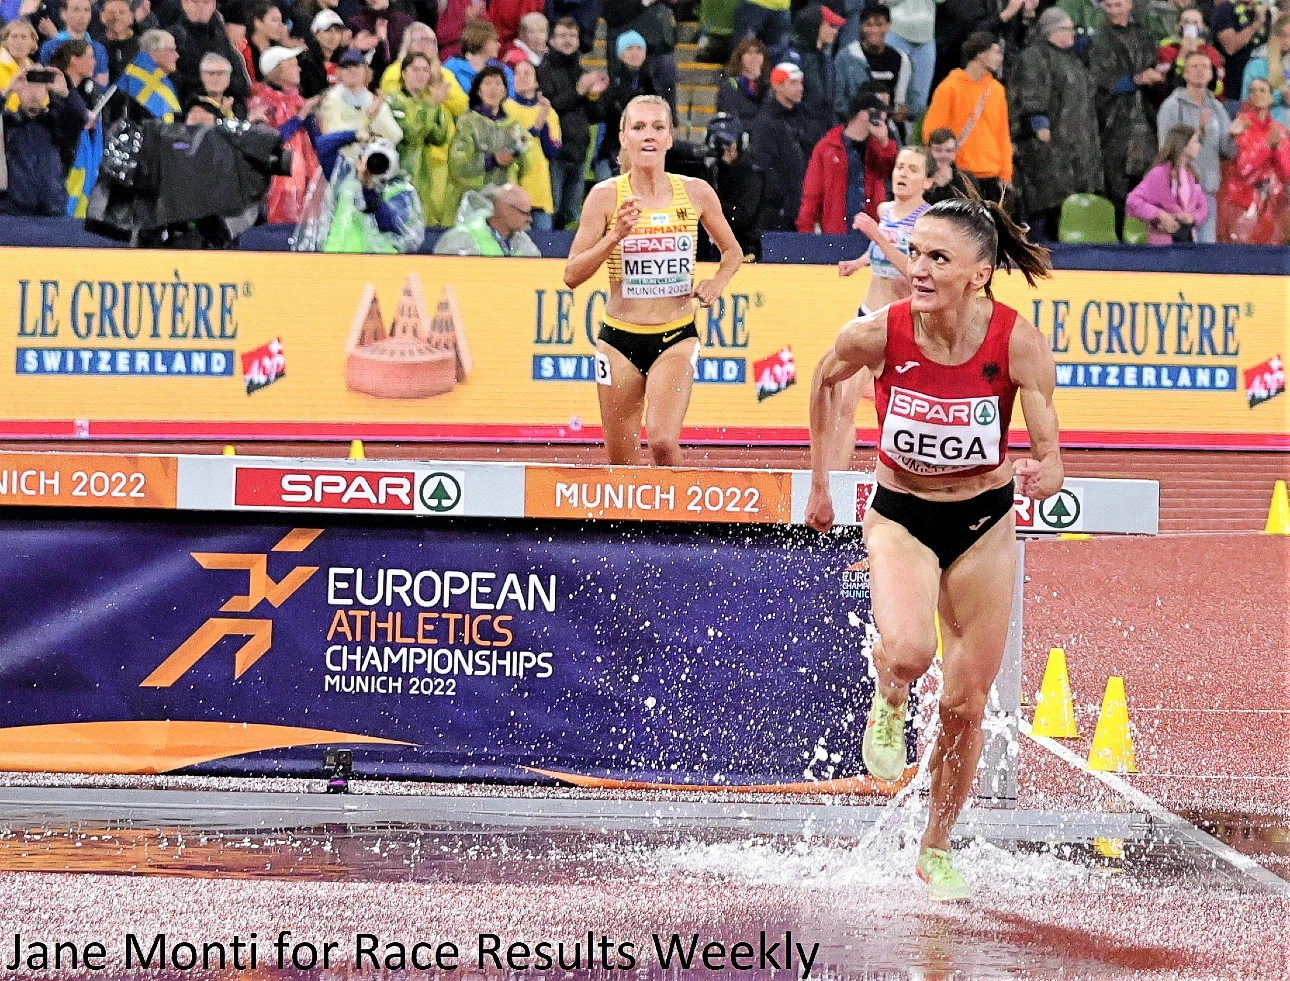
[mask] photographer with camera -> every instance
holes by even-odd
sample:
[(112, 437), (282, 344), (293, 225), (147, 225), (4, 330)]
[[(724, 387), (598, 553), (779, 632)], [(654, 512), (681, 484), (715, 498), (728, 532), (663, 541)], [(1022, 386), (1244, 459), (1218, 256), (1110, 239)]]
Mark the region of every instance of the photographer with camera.
[(716, 191), (724, 214), (746, 258), (760, 254), (760, 239), (758, 221), (765, 176), (754, 164), (748, 149), (749, 139), (736, 115), (719, 112), (709, 123), (705, 144), (709, 181)]
[(861, 91), (851, 99), (845, 125), (834, 127), (817, 143), (808, 164), (797, 221), (797, 231), (810, 234), (818, 224), (824, 234), (847, 234), (857, 214), (864, 212), (876, 220), (878, 206), (886, 197), (885, 186), (893, 171), (899, 148), (889, 133), (885, 106), (874, 93)]
[(403, 254), (416, 251), (424, 240), (425, 228), (423, 208), (415, 189), (401, 169), (396, 144), (365, 129), (329, 133), (318, 139), (316, 148), (321, 168), (311, 187), (291, 244), (293, 251), (368, 254)]

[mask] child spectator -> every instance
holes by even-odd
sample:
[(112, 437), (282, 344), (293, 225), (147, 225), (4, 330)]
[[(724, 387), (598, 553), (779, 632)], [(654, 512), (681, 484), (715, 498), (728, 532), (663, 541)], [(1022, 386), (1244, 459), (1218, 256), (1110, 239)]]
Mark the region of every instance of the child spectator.
[(1200, 139), (1195, 129), (1179, 125), (1166, 133), (1154, 166), (1130, 193), (1126, 201), (1126, 213), (1145, 222), (1149, 225), (1149, 244), (1156, 245), (1195, 241), (1196, 230), (1207, 218), (1208, 205), (1199, 178), (1192, 165), (1200, 151)]

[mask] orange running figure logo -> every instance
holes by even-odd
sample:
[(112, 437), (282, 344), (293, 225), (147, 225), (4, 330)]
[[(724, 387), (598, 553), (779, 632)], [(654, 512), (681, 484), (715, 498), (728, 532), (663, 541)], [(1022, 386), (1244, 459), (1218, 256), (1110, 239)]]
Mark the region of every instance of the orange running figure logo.
[[(260, 618), (211, 617), (200, 626), (146, 678), (140, 683), (140, 687), (170, 687), (226, 636), (243, 636), (247, 638), (235, 654), (234, 680), (238, 679), (271, 648), (273, 620)], [(316, 566), (297, 566), (280, 581), (274, 581), (267, 573), (267, 553), (214, 553), (196, 552), (191, 555), (203, 569), (246, 570), (249, 578), (247, 593), (230, 598), (221, 608), (221, 612), (252, 613), (265, 599), (275, 608), (279, 607), (319, 570)], [(322, 529), (294, 529), (271, 549), (275, 552), (302, 552), (322, 533)]]

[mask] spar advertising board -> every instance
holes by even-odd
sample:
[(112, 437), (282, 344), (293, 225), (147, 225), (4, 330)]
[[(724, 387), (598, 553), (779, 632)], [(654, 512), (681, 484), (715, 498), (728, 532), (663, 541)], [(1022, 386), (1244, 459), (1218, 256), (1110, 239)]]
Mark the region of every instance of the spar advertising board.
[[(599, 438), (593, 347), (607, 293), (603, 274), (576, 291), (563, 288), (561, 260), (370, 256), (6, 249), (0, 308), (9, 311), (0, 346), (6, 398), (0, 401), (0, 437), (479, 439), (593, 441)], [(1282, 357), (1289, 348), (1290, 288), (1279, 278), (1061, 271), (1032, 292), (1018, 276), (997, 275), (994, 290), (1048, 336), (1057, 364), (1057, 405), (1065, 445), (1262, 448), (1290, 448)], [(865, 281), (839, 278), (831, 266), (747, 266), (696, 324), (702, 344), (686, 439), (805, 442), (810, 371), (859, 303)], [(857, 416), (862, 438), (873, 443), (878, 433), (867, 403)], [(1013, 440), (1024, 439), (1023, 414), (1015, 413)]]

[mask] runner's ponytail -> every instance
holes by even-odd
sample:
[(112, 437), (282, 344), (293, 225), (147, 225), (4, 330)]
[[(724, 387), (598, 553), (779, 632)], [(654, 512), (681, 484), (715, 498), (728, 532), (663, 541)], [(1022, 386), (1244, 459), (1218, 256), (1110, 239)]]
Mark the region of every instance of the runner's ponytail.
[[(1027, 229), (1016, 224), (1000, 203), (983, 200), (971, 186), (970, 196), (947, 199), (935, 204), (924, 213), (924, 218), (935, 218), (952, 222), (980, 246), (979, 256), (983, 259), (991, 259), (996, 269), (1019, 270), (1031, 287), (1036, 286), (1036, 280), (1051, 277), (1052, 267), (1048, 249), (1030, 242), (1026, 235)], [(991, 280), (985, 284), (985, 294), (993, 299)]]

